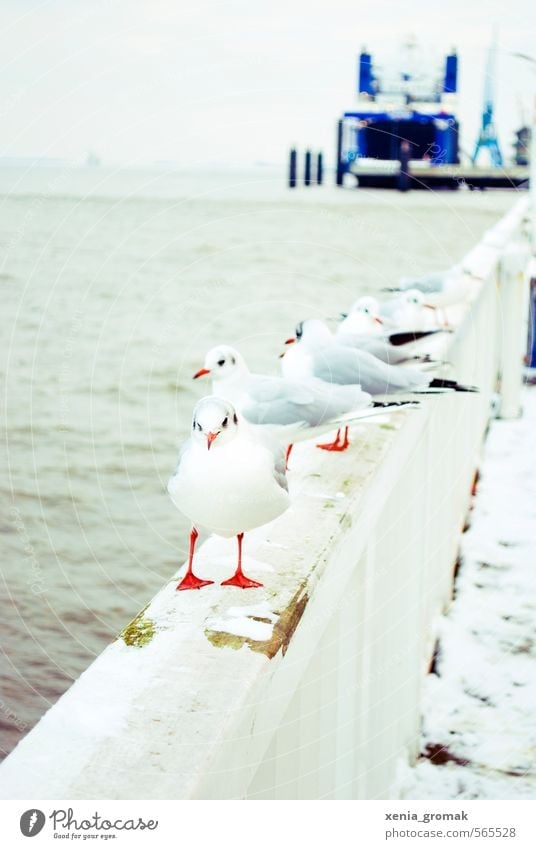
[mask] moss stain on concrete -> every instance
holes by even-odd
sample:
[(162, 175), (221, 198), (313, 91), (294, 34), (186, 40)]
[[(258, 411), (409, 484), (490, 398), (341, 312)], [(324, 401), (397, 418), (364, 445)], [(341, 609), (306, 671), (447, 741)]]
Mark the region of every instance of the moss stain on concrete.
[(148, 606), (147, 604), (128, 625), (120, 632), (119, 637), (124, 641), (126, 645), (140, 648), (148, 644), (153, 639), (156, 630), (155, 623), (152, 619), (145, 618), (144, 614)]

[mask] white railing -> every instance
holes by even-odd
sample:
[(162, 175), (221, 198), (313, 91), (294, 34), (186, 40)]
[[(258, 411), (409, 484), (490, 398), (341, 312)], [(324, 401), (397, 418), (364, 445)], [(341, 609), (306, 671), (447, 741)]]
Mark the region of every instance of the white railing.
[[(451, 598), (453, 569), (470, 498), (471, 486), (500, 373), (504, 416), (518, 412), (528, 256), (521, 232), (526, 205), (521, 201), (464, 260), (475, 278), (472, 303), (449, 310), (457, 332), (434, 340), (434, 354), (452, 364), (443, 372), (480, 387), (480, 394), (458, 393), (424, 398), (420, 410), (404, 411), (356, 428), (352, 448), (343, 456), (326, 455), (305, 443), (292, 456), (292, 508), (270, 526), (250, 534), (245, 555), (252, 573), (261, 576), (266, 588), (247, 592), (214, 586), (199, 593), (176, 593), (174, 577), (30, 732), (0, 767), (1, 795), (12, 798), (96, 799), (101, 798), (388, 798), (396, 764), (401, 756), (415, 757), (418, 751), (421, 685), (435, 645), (434, 621)], [(228, 575), (234, 556), (233, 543), (211, 538), (199, 551), (198, 572), (216, 577)]]

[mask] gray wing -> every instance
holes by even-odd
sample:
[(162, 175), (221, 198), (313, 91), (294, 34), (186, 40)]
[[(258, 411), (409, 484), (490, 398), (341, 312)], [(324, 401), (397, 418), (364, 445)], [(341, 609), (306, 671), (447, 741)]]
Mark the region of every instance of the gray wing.
[(276, 450), (274, 452), (274, 476), (277, 483), (281, 488), (288, 492), (288, 484), (286, 476), (286, 454), (282, 447), (278, 445)]
[(265, 447), (271, 454), (273, 458), (273, 474), (277, 484), (288, 493), (288, 484), (286, 474), (286, 453), (282, 446), (269, 432), (261, 431), (257, 431), (255, 436)]
[(384, 362), (394, 365), (402, 362), (408, 359), (408, 353), (402, 349), (391, 344), (386, 336), (372, 336), (364, 334), (340, 334), (337, 338), (338, 343), (346, 347), (355, 348), (368, 352)]
[(298, 405), (308, 405), (313, 399), (313, 395), (311, 390), (307, 384), (296, 381), (290, 381), (284, 378), (272, 376), (258, 375), (255, 374), (250, 376), (250, 380), (247, 387), (248, 393), (256, 403), (268, 403), (279, 400), (283, 398), (292, 397), (293, 402)]
[(304, 385), (276, 377), (267, 377), (259, 375), (252, 375), (248, 387), (249, 402), (242, 406), (242, 414), (251, 424), (270, 424), (285, 425), (308, 420), (308, 409), (314, 402), (314, 395)]
[(405, 290), (416, 289), (420, 291), (424, 294), (436, 294), (443, 290), (445, 283), (446, 272), (432, 272), (416, 278), (402, 278), (400, 282), (401, 287)]
[(389, 365), (371, 354), (365, 351), (334, 345), (314, 354), (314, 367), (316, 376), (330, 383), (360, 383), (364, 391), (374, 395), (380, 395), (408, 391), (428, 385), (430, 378), (415, 369)]
[(385, 318), (392, 318), (394, 313), (400, 306), (400, 297), (396, 297), (381, 302), (379, 306), (380, 315)]
[(337, 345), (333, 345), (315, 351), (313, 355), (313, 364), (314, 376), (328, 383), (343, 384), (361, 384), (366, 392), (367, 390), (360, 377), (362, 369), (362, 360), (361, 356), (364, 352)]
[(313, 381), (305, 383), (279, 378), (253, 376), (247, 391), (251, 401), (242, 407), (242, 414), (251, 424), (276, 425), (287, 425), (303, 423), (309, 426), (316, 426), (349, 411), (366, 405), (369, 399), (355, 387), (327, 386)]

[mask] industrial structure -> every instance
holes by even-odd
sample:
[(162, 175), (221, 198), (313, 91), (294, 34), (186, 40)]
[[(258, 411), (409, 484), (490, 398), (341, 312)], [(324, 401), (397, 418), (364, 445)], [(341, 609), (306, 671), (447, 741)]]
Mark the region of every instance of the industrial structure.
[(494, 40), (488, 53), (484, 84), (484, 99), (481, 126), (471, 163), (476, 164), (479, 154), (484, 149), (488, 149), (492, 166), (499, 167), (503, 166), (503, 161), (494, 120), (494, 107), (493, 84), (495, 72), (497, 45), (496, 40)]
[[(435, 78), (421, 73), (422, 62), (416, 60), (416, 41), (408, 40), (401, 70), (390, 80), (377, 69), (371, 53), (363, 48), (358, 60), (357, 107), (345, 112), (338, 123), (336, 166), (336, 184), (342, 186), (347, 182), (347, 175), (352, 175), (359, 187), (412, 188), (458, 188), (464, 184), (472, 189), (491, 187), (518, 187), (528, 179), (528, 169), (521, 167), (504, 168), (495, 128), (492, 81), (496, 47), (492, 45), (488, 57), (481, 126), (471, 163), (461, 164), (459, 152), (459, 123), (457, 118), (458, 58), (454, 49), (445, 57), (441, 70)], [(480, 152), (484, 147), (490, 152), (490, 165), (482, 168), (476, 164)]]

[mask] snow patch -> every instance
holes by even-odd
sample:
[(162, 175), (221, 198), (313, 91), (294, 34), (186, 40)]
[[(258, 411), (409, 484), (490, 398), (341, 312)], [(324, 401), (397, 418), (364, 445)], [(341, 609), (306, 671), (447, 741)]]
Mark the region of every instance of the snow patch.
[(272, 612), (267, 602), (262, 602), (257, 604), (233, 607), (229, 608), (228, 616), (209, 619), (206, 624), (209, 629), (216, 631), (222, 631), (226, 633), (259, 641), (271, 640), (273, 632), (273, 627), (279, 616)]
[(246, 617), (213, 619), (207, 620), (207, 627), (211, 630), (230, 634), (259, 641), (265, 641), (271, 639), (273, 631), (273, 626), (269, 623), (265, 623)]
[[(523, 397), (524, 416), (516, 421), (494, 421), (489, 434), (470, 528), (462, 540), (461, 567), (456, 584), (456, 597), (439, 627), (440, 646), (434, 674), (427, 675), (424, 693), (421, 757), (415, 768), (402, 768), (394, 795), (407, 799), (517, 799), (534, 798), (536, 787), (534, 706), (536, 702), (536, 677), (534, 673), (536, 652), (536, 459), (533, 440), (536, 429), (536, 389), (524, 389)], [(441, 763), (429, 757), (439, 746)]]

